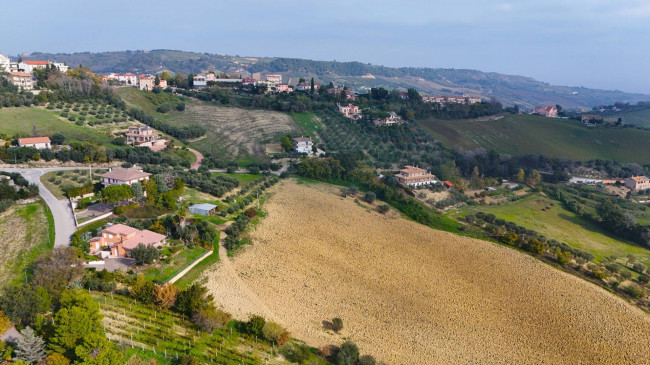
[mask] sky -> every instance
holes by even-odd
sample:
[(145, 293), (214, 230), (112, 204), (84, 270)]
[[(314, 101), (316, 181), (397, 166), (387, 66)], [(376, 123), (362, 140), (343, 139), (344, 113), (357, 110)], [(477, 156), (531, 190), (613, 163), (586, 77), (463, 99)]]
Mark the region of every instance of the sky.
[(27, 52), (91, 52), (133, 50), (169, 49), (246, 56), (292, 57), (320, 60), (353, 61), (389, 66), (464, 68), (526, 76), (556, 85), (579, 86), (650, 94), (650, 73), (647, 68), (650, 57), (650, 0), (466, 0), (462, 1), (414, 0), (175, 0), (113, 0), (109, 1), (77, 0), (32, 0), (20, 4), (21, 12), (29, 17), (2, 17), (0, 24), (0, 52), (11, 55)]

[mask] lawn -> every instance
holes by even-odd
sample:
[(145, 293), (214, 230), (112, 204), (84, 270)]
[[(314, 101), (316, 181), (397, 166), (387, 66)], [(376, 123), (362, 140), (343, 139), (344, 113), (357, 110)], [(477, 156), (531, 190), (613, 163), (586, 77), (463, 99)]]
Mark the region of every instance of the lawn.
[(217, 231), (217, 235), (213, 243), (213, 249), (212, 254), (207, 257), (195, 266), (178, 280), (174, 284), (182, 289), (187, 287), (193, 283), (203, 272), (207, 270), (213, 265), (219, 262), (220, 258), (219, 253), (220, 231)]
[(512, 155), (543, 154), (553, 157), (562, 157), (577, 160), (603, 159), (624, 162), (650, 163), (650, 151), (647, 147), (650, 136), (650, 131), (631, 129), (597, 128), (586, 128), (580, 122), (529, 115), (516, 115), (506, 114), (503, 118), (492, 121), (461, 121), (423, 120), (417, 121), (424, 129), (446, 145), (455, 149), (468, 150), (482, 148)]
[(112, 141), (113, 137), (86, 126), (79, 126), (72, 122), (60, 118), (56, 112), (41, 108), (33, 107), (19, 107), (15, 108), (0, 108), (0, 133), (5, 133), (9, 135), (14, 135), (31, 136), (34, 128), (36, 129), (36, 134), (50, 136), (56, 133), (62, 133), (66, 138), (66, 142), (73, 141), (81, 141), (94, 142), (98, 144), (108, 144)]
[(212, 174), (213, 178), (215, 176), (225, 176), (232, 177), (238, 180), (240, 184), (240, 187), (244, 187), (248, 185), (253, 181), (263, 176), (263, 175), (259, 174), (237, 173), (223, 173), (217, 172)]
[(296, 123), (301, 128), (305, 135), (314, 138), (316, 137), (316, 133), (322, 128), (319, 118), (313, 113), (291, 113), (292, 118)]
[(514, 222), (519, 225), (539, 232), (548, 238), (564, 242), (579, 249), (592, 253), (597, 263), (606, 257), (614, 255), (620, 258), (624, 258), (631, 254), (637, 257), (638, 261), (650, 266), (650, 250), (638, 246), (632, 243), (624, 241), (608, 234), (596, 225), (573, 213), (563, 208), (560, 203), (537, 194), (530, 197), (496, 206), (472, 207), (467, 207), (457, 212), (451, 213), (450, 216), (457, 217), (481, 211), (494, 214), (498, 218)]
[(46, 212), (45, 203), (39, 202), (23, 205), (16, 205), (0, 215), (0, 284), (15, 281), (23, 281), (24, 276), (29, 274), (23, 271), (43, 252), (53, 246), (53, 221), (50, 214)]
[(171, 257), (167, 263), (166, 260), (161, 260), (158, 265), (144, 269), (143, 274), (147, 280), (153, 280), (166, 281), (202, 255), (207, 251), (200, 247), (196, 246), (193, 248), (184, 248)]

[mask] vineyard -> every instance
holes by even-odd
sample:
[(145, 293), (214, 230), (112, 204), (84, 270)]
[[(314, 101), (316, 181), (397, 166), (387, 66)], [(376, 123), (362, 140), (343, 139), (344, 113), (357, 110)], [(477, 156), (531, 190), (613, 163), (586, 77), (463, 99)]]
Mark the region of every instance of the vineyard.
[(190, 322), (178, 314), (168, 311), (137, 304), (134, 300), (117, 295), (93, 292), (93, 296), (100, 305), (105, 329), (108, 338), (122, 346), (129, 353), (134, 353), (151, 358), (156, 358), (160, 364), (173, 364), (180, 356), (189, 355), (195, 357), (200, 364), (277, 364), (285, 362), (274, 358), (274, 348), (266, 342), (242, 336), (233, 326), (220, 330), (216, 330), (210, 334), (196, 330)]

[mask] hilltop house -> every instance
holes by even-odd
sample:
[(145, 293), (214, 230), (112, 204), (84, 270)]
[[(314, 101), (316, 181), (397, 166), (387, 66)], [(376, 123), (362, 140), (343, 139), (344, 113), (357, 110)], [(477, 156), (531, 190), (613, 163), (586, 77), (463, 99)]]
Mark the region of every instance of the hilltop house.
[(151, 174), (144, 172), (140, 167), (135, 166), (130, 168), (126, 168), (112, 169), (105, 173), (101, 175), (102, 179), (102, 184), (105, 186), (126, 184), (130, 185), (134, 183), (148, 180)]
[(22, 70), (25, 72), (32, 74), (34, 69), (44, 69), (51, 64), (47, 61), (22, 61), (24, 62), (19, 62), (18, 66), (20, 70)]
[(281, 92), (291, 92), (294, 90), (287, 84), (278, 84), (276, 87), (276, 92), (280, 93)]
[(308, 137), (300, 136), (302, 137), (293, 138), (292, 141), (293, 145), (293, 149), (297, 152), (302, 153), (312, 154), (313, 150), (312, 152), (313, 143), (312, 139)]
[(10, 65), (11, 63), (10, 58), (0, 53), (0, 72), (2, 71), (6, 72), (10, 72)]
[(552, 118), (557, 118), (558, 116), (558, 111), (556, 107), (554, 106), (539, 106), (534, 108), (533, 114), (537, 114), (541, 116)]
[[(160, 247), (166, 243), (166, 236), (161, 234), (146, 230), (139, 230), (135, 228), (121, 224), (117, 224), (107, 227), (101, 231), (101, 235), (90, 239), (90, 254), (112, 257), (130, 257), (130, 252), (140, 244), (147, 246)], [(106, 254), (102, 254), (103, 251), (109, 250)]]
[(269, 74), (267, 75), (266, 76), (266, 81), (279, 84), (282, 83), (282, 75), (280, 74)]
[(203, 88), (207, 86), (206, 76), (202, 74), (198, 74), (193, 77), (193, 88), (199, 89)]
[(362, 116), (362, 112), (358, 106), (351, 104), (346, 105), (348, 106), (338, 105), (339, 112), (343, 114), (345, 117), (353, 120), (357, 120), (361, 118)]
[(403, 122), (402, 118), (393, 111), (390, 111), (388, 117), (384, 118), (380, 118), (373, 120), (374, 125), (379, 126), (391, 126), (397, 124), (403, 123)]
[(128, 142), (133, 144), (137, 143), (139, 144), (141, 143), (154, 141), (156, 138), (156, 134), (154, 133), (154, 129), (148, 126), (142, 126), (144, 127), (136, 126), (129, 126), (128, 131), (126, 135)]
[(155, 85), (155, 76), (151, 75), (140, 75), (139, 78), (138, 86), (140, 90), (145, 90), (149, 91), (153, 90), (153, 89)]
[(633, 191), (640, 191), (650, 189), (650, 180), (648, 177), (644, 176), (633, 176), (625, 179), (625, 186), (629, 188)]
[[(301, 91), (310, 92), (311, 90), (311, 82), (301, 82), (297, 84), (295, 88), (296, 91)], [(319, 90), (320, 84), (319, 82), (314, 82), (314, 90), (317, 91)]]
[(137, 84), (138, 80), (136, 75), (132, 73), (123, 73), (125, 74), (118, 75), (117, 78), (118, 81), (127, 85), (136, 86), (137, 86)]
[(432, 184), (437, 182), (435, 175), (430, 174), (427, 170), (412, 166), (407, 165), (397, 174), (395, 176), (400, 183), (407, 186), (411, 187), (415, 187), (427, 185)]
[(21, 147), (32, 147), (38, 149), (51, 149), (51, 142), (49, 137), (34, 137), (32, 138), (24, 138), (18, 139), (18, 145)]
[(7, 78), (12, 84), (18, 87), (23, 90), (29, 90), (33, 89), (34, 83), (32, 75), (28, 73), (24, 72), (10, 72)]
[(166, 89), (168, 86), (167, 80), (161, 79), (159, 79), (159, 84), (158, 86), (164, 89)]
[(603, 119), (602, 116), (598, 115), (588, 114), (583, 114), (581, 117), (581, 121), (584, 123), (598, 123), (602, 122)]

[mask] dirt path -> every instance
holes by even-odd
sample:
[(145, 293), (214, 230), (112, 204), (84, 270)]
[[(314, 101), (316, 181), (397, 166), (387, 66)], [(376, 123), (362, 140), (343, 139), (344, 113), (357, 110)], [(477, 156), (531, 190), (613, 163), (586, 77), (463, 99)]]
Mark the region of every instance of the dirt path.
[[(483, 364), (506, 363), (529, 364), (650, 364), (650, 316), (622, 299), (590, 283), (555, 269), (529, 256), (499, 245), (434, 230), (401, 218), (396, 212), (384, 216), (371, 209), (361, 207), (350, 198), (341, 198), (334, 187), (321, 184), (301, 185), (289, 180), (273, 188), (275, 195), (264, 204), (268, 215), (251, 235), (254, 242), (226, 265), (220, 276), (208, 276), (211, 292), (217, 296), (223, 295), (231, 281), (246, 289), (247, 294), (238, 301), (222, 302), (225, 309), (232, 312), (252, 310), (259, 312), (270, 312), (297, 337), (307, 340), (311, 345), (340, 344), (344, 337), (356, 341), (361, 350), (391, 364)], [(342, 317), (345, 326), (340, 336), (324, 330), (322, 321)]]

